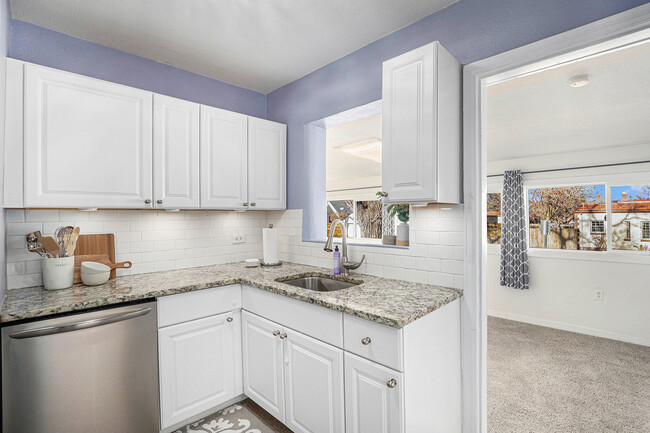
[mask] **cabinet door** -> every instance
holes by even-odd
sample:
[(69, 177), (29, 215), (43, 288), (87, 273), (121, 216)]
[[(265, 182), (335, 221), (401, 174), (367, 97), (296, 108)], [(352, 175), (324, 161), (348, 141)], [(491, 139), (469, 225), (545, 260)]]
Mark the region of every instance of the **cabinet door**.
[(156, 208), (199, 208), (199, 104), (162, 95), (154, 94), (154, 121), (153, 144), (154, 166), (153, 170), (154, 178), (154, 204)]
[(24, 130), (25, 158), (24, 169), (25, 207), (98, 207), (121, 208), (150, 208), (152, 196), (152, 93), (120, 85), (34, 65), (25, 65), (24, 98)]
[(251, 210), (280, 209), (286, 209), (286, 125), (257, 118), (249, 117), (248, 130), (248, 164), (249, 180), (248, 193)]
[(285, 417), (283, 371), (283, 354), (282, 341), (279, 337), (282, 330), (280, 325), (244, 311), (242, 319), (243, 369), (244, 393), (250, 398), (280, 421), (284, 423)]
[(403, 374), (350, 354), (345, 353), (345, 393), (346, 415), (346, 433), (404, 433)]
[(200, 135), (201, 159), (201, 207), (216, 209), (244, 209), (248, 201), (247, 194), (247, 133), (248, 116), (208, 106), (201, 106), (201, 131)]
[(285, 328), (287, 336), (284, 340), (285, 372), (285, 392), (286, 396), (285, 425), (295, 432), (306, 433), (345, 433), (344, 406), (343, 358), (342, 350), (299, 333)]
[(435, 139), (436, 115), (434, 102), (435, 80), (434, 44), (430, 44), (383, 62), (382, 117), (383, 136), (382, 141), (382, 189), (387, 195), (384, 201), (393, 202), (436, 201), (436, 158)]
[(241, 394), (243, 390), (241, 379), (241, 323), (240, 312), (223, 314), (163, 328), (159, 330), (159, 357), (161, 412), (161, 429), (166, 428), (219, 405)]

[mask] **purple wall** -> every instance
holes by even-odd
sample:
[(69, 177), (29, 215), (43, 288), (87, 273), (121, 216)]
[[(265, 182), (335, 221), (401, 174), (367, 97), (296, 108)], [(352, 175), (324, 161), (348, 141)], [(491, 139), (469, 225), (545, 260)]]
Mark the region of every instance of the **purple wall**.
[(12, 20), (9, 57), (126, 85), (262, 118), (266, 118), (266, 96), (260, 93), (245, 89), (141, 57), (50, 30), (18, 20)]
[(313, 172), (324, 173), (319, 167), (325, 166), (324, 153), (306, 149), (305, 124), (377, 100), (381, 99), (381, 73), (383, 61), (438, 39), (462, 64), (471, 63), (586, 24), (648, 2), (644, 0), (463, 0), (392, 34), (376, 41), (314, 72), (267, 95), (267, 118), (288, 124), (288, 208), (304, 208), (303, 239), (316, 241), (319, 237), (310, 221), (325, 221), (325, 176), (305, 182)]

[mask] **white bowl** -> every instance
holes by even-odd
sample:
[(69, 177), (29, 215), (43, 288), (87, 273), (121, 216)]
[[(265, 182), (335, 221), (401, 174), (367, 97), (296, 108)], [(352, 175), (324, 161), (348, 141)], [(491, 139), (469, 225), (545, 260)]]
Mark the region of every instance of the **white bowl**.
[(99, 285), (103, 284), (107, 282), (110, 276), (110, 268), (109, 271), (98, 273), (81, 273), (81, 279), (84, 284), (90, 286)]
[(106, 272), (110, 272), (110, 267), (104, 264), (97, 262), (87, 261), (81, 263), (80, 272), (82, 275), (85, 274), (89, 275), (92, 274), (102, 274)]

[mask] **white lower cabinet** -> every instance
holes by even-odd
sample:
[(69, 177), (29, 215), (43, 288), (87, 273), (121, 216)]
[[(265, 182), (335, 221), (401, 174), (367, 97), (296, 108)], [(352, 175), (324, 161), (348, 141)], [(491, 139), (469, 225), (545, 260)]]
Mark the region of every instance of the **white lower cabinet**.
[(244, 393), (295, 432), (306, 433), (341, 433), (345, 432), (344, 407), (343, 351), (340, 349), (250, 313), (243, 312), (243, 321)]
[(161, 429), (167, 428), (217, 406), (237, 396), (242, 394), (241, 347), (241, 312), (232, 312), (181, 323), (159, 329), (159, 353), (161, 416)]
[(282, 327), (274, 323), (244, 311), (242, 315), (243, 370), (244, 393), (280, 421), (284, 423), (284, 397), (282, 340), (278, 339), (282, 331)]
[(346, 421), (347, 433), (404, 433), (404, 411), (403, 374), (346, 352), (345, 357)]

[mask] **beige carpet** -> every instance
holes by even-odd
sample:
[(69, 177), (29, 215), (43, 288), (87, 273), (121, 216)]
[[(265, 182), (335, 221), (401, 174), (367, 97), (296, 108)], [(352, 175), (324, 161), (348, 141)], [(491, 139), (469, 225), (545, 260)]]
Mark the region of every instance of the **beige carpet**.
[(650, 347), (642, 346), (490, 317), (488, 323), (488, 433), (650, 433)]

